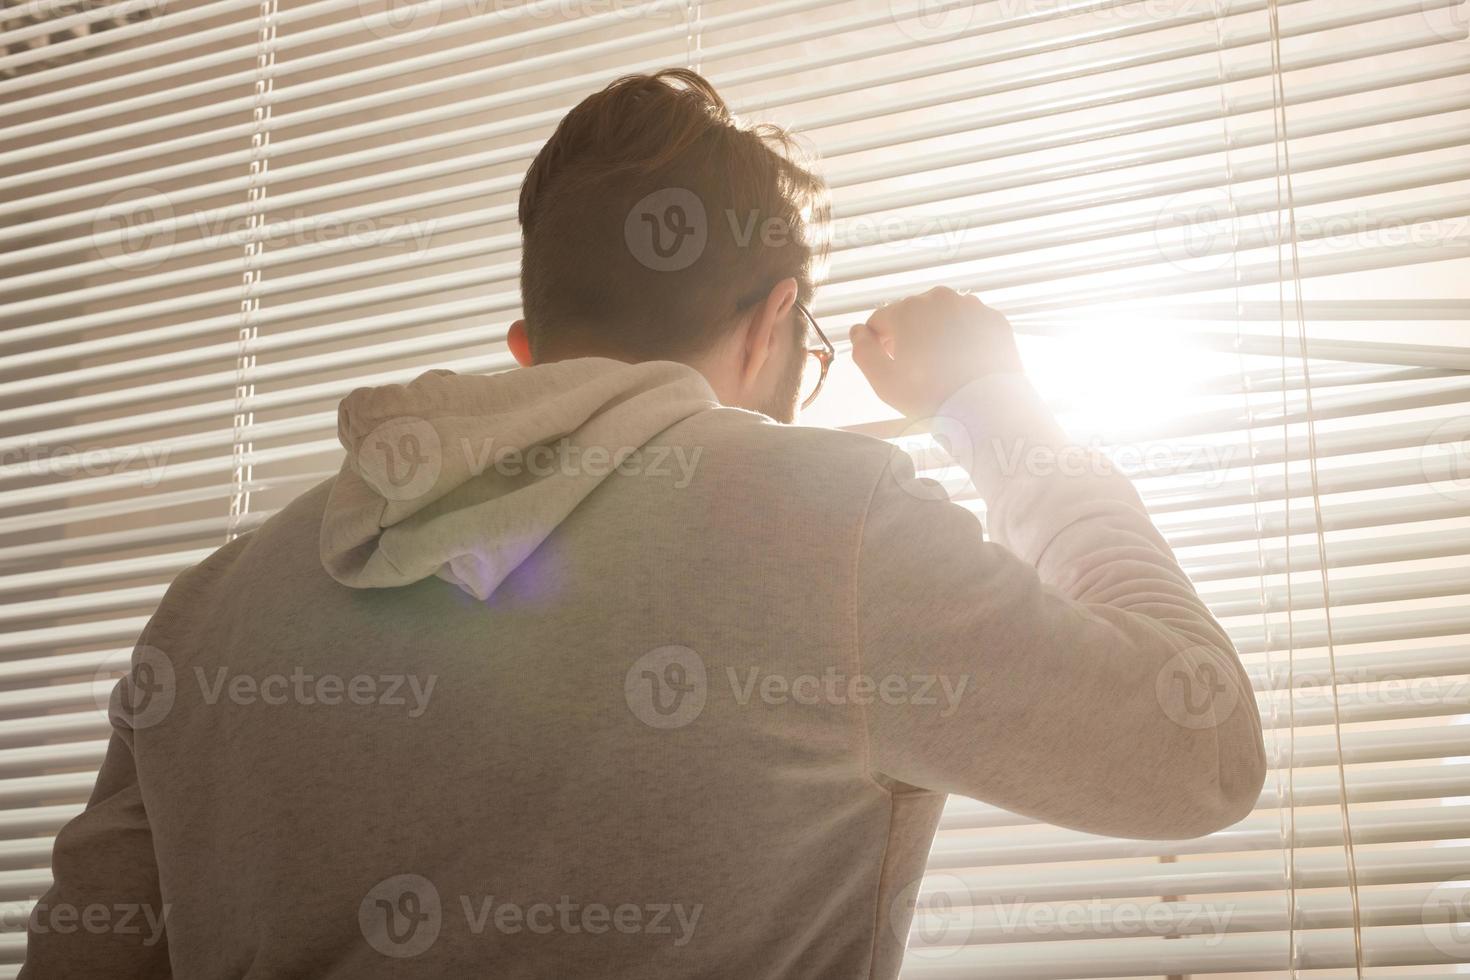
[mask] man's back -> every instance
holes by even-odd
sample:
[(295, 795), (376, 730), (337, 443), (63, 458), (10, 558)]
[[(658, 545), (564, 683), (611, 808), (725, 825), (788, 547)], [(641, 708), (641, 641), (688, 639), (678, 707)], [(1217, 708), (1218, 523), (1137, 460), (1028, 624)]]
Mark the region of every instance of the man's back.
[[(683, 366), (584, 360), (487, 379), (419, 379), (438, 395), (391, 393), (393, 421), (383, 439), (382, 404), (342, 423), (350, 467), (178, 579), (141, 641), (150, 697), (135, 671), (118, 712), (120, 728), (91, 809), (58, 840), (56, 902), (73, 892), (167, 907), (167, 956), (177, 977), (569, 976), (890, 977), (898, 971), (913, 895), (946, 791), (960, 791), (1083, 829), (1203, 833), (1254, 795), (1244, 712), (1199, 731), (1169, 720), (1154, 698), (1078, 711), (1105, 690), (1086, 678), (1136, 626), (1082, 618), (1019, 560), (982, 541), (969, 514), (925, 492), (885, 443), (850, 434), (785, 426), (701, 399), (698, 375)], [(1101, 476), (1090, 489), (1064, 488), (1051, 519), (1017, 522), (1058, 567), (1119, 599), (1108, 556), (1087, 559), (1089, 523), (1112, 524), (1113, 545), (1149, 527), (1121, 478)], [(29, 976), (158, 976), (157, 949), (96, 951), (33, 937)], [(1123, 559), (1146, 602), (1212, 626), (1168, 558), (1135, 544)], [(439, 389), (460, 385), (496, 400), (497, 413), (458, 415)], [(1130, 700), (1167, 657), (1162, 647), (1118, 678)], [(1075, 663), (1083, 695), (1055, 689), (1055, 656)], [(436, 489), (394, 465), (410, 458), (439, 469)], [(1087, 782), (1113, 752), (1111, 801)], [(1099, 630), (1094, 649), (1033, 649)], [(618, 467), (594, 462), (593, 445), (624, 452)], [(1058, 746), (1079, 741), (1072, 772)], [(355, 544), (367, 524), (387, 531)], [(1143, 797), (1167, 785), (1175, 801)], [(1158, 564), (1151, 585), (1138, 562)]]

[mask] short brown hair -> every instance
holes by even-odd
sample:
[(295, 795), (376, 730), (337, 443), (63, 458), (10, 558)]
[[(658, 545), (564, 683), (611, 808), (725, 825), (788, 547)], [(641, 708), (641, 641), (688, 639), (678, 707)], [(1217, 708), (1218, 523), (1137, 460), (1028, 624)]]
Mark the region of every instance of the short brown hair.
[(788, 132), (772, 125), (744, 126), (735, 118), (707, 80), (688, 69), (667, 69), (654, 74), (623, 77), (570, 110), (537, 155), (522, 184), (518, 209), (523, 238), (521, 284), (528, 335), (534, 357), (572, 347), (591, 353), (649, 359), (693, 355), (708, 349), (726, 326), (786, 277), (797, 278), (803, 299), (810, 299), (816, 265), (824, 258), (828, 211), (825, 183), (800, 162), (799, 150)]

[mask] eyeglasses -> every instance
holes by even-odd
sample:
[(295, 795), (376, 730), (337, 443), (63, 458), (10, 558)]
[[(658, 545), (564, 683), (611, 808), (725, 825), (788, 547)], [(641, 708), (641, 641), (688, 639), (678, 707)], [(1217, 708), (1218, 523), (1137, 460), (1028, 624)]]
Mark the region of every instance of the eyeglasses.
[(802, 377), (802, 399), (799, 406), (803, 409), (809, 407), (816, 399), (821, 390), (830, 367), (835, 357), (835, 348), (821, 329), (811, 313), (803, 303), (797, 301), (795, 305), (807, 322), (819, 343), (813, 347), (809, 341), (804, 354), (815, 359), (818, 365), (814, 383), (808, 380), (809, 372), (804, 370)]

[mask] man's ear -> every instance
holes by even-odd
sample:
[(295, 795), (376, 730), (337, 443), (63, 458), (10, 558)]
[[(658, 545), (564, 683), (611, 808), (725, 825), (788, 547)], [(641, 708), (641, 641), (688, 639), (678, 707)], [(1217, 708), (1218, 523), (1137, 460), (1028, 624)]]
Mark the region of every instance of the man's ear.
[(798, 287), (796, 279), (788, 277), (775, 284), (762, 302), (752, 310), (744, 335), (742, 348), (741, 387), (752, 387), (756, 377), (774, 352), (780, 335), (776, 327), (789, 316), (797, 299)]
[(532, 366), (533, 362), (524, 319), (518, 319), (513, 322), (508, 331), (507, 342), (510, 351), (519, 365), (523, 367)]

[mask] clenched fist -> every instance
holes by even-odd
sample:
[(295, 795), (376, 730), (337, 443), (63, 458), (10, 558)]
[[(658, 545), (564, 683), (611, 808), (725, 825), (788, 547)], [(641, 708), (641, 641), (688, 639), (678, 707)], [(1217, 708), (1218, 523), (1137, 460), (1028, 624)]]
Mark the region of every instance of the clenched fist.
[(945, 287), (938, 287), (877, 310), (865, 324), (853, 328), (850, 333), (854, 361), (882, 400), (911, 419), (934, 415), (947, 398), (975, 379), (994, 374), (1019, 374), (1023, 372), (1011, 325), (1002, 315), (971, 295), (963, 295)]

